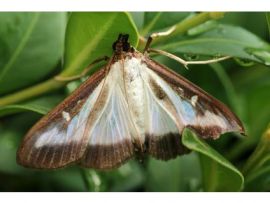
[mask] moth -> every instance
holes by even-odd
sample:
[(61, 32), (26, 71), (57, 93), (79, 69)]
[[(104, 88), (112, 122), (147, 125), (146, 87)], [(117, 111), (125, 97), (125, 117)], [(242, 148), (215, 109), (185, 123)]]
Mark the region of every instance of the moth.
[(168, 160), (188, 152), (181, 142), (181, 135), (185, 127), (191, 129), (199, 136), (205, 139), (210, 138), (216, 139), (222, 134), (228, 132), (237, 132), (244, 133), (243, 125), (234, 113), (225, 105), (188, 80), (150, 58), (147, 53), (142, 53), (134, 49), (127, 40), (129, 36), (120, 34), (113, 46), (114, 52), (105, 66), (91, 76), (67, 98), (32, 127), (23, 140), (17, 154), (17, 162), (26, 167), (42, 169), (51, 169), (63, 167), (75, 162), (84, 167), (98, 169), (110, 169), (118, 167), (136, 155), (143, 155), (148, 154), (158, 159)]

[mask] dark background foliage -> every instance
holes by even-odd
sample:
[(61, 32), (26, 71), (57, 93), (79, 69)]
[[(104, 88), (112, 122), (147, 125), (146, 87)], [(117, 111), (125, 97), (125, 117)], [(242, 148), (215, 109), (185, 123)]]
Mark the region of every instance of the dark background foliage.
[[(0, 191), (270, 191), (270, 129), (268, 125), (270, 118), (270, 47), (269, 43), (270, 31), (270, 15), (266, 13), (228, 13), (224, 15), (220, 13), (162, 13), (142, 13), (135, 13), (0, 13), (0, 171)], [(165, 57), (153, 55), (155, 59), (181, 74), (228, 105), (240, 118), (244, 123), (248, 137), (243, 137), (234, 133), (229, 133), (214, 141), (210, 140), (205, 141), (200, 139), (190, 131), (185, 131), (181, 137), (183, 144), (194, 151), (192, 153), (167, 162), (159, 161), (147, 156), (143, 163), (133, 160), (113, 171), (104, 172), (72, 166), (62, 169), (49, 171), (42, 171), (23, 168), (16, 163), (16, 151), (21, 139), (33, 124), (43, 115), (51, 109), (70, 93), (81, 81), (72, 82), (68, 84), (56, 82), (53, 78), (56, 74), (63, 76), (72, 76), (78, 74), (92, 61), (98, 57), (112, 54), (111, 45), (119, 33), (130, 33), (132, 45), (141, 51), (145, 41), (141, 39), (156, 31), (163, 31), (174, 25), (177, 30), (168, 37), (161, 38), (153, 42), (153, 47), (171, 52), (187, 60), (201, 60), (226, 55), (233, 56), (229, 60), (209, 65), (194, 65), (185, 70), (180, 64)]]

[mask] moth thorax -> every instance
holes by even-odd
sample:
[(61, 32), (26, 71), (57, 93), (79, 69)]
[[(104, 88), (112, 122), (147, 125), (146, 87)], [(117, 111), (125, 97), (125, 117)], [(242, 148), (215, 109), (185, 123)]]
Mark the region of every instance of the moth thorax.
[(113, 43), (112, 47), (115, 53), (117, 54), (121, 54), (123, 52), (129, 52), (131, 49), (130, 43), (128, 41), (129, 36), (128, 34), (124, 35), (126, 34), (119, 34), (118, 39)]

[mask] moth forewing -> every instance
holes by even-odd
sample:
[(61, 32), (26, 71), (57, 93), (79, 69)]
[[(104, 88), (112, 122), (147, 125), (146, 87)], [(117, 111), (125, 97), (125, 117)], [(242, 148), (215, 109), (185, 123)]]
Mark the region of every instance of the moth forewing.
[(144, 56), (144, 63), (146, 63), (148, 68), (152, 70), (156, 75), (163, 79), (163, 85), (165, 90), (167, 85), (167, 91), (169, 96), (178, 110), (180, 116), (183, 118), (186, 113), (188, 116), (184, 123), (185, 123), (185, 127), (188, 127), (194, 130), (201, 136), (205, 138), (217, 138), (221, 134), (228, 132), (235, 132), (244, 133), (244, 128), (241, 122), (235, 114), (224, 104), (207, 93), (203, 90), (180, 75), (177, 74), (163, 65), (160, 64)]
[(105, 76), (105, 70), (104, 68), (94, 74), (75, 91), (61, 103), (34, 125), (24, 138), (17, 152), (17, 162), (25, 167), (38, 168), (57, 168), (65, 166), (70, 163), (75, 162), (82, 156), (87, 144), (89, 138), (85, 137), (82, 137), (84, 131), (83, 127), (87, 121), (87, 117), (90, 111), (88, 104), (91, 106), (91, 102), (98, 92), (101, 84)]

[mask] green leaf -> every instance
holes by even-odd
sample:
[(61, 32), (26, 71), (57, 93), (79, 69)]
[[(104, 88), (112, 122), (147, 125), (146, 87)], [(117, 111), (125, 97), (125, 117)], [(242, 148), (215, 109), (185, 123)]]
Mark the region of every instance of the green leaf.
[(65, 13), (29, 13), (1, 13), (0, 16), (0, 94), (7, 93), (27, 86), (39, 81), (49, 74), (55, 68), (61, 57), (63, 52), (64, 36), (66, 17)]
[(210, 64), (210, 66), (215, 72), (217, 76), (221, 82), (224, 88), (225, 92), (224, 92), (229, 100), (230, 104), (234, 109), (236, 114), (239, 116), (243, 114), (242, 111), (243, 113), (241, 102), (239, 97), (236, 92), (232, 82), (224, 68), (220, 63), (213, 63), (215, 64)]
[(126, 13), (121, 13), (117, 12), (111, 13), (105, 12), (107, 13), (92, 12), (90, 13), (84, 12), (82, 13), (72, 13), (69, 20), (66, 33), (64, 65), (65, 70), (62, 75), (68, 76), (80, 73), (85, 67), (96, 59), (102, 57), (106, 55), (111, 57), (112, 51), (112, 44), (117, 38), (120, 33), (130, 34), (130, 41), (133, 46), (136, 47), (138, 42), (138, 34), (135, 26), (130, 16)]
[(257, 81), (254, 81), (254, 83), (250, 83), (245, 86), (246, 87), (243, 86), (240, 90), (244, 95), (245, 104), (246, 104), (245, 108), (247, 109), (247, 115), (245, 115), (249, 118), (247, 119), (249, 128), (249, 132), (252, 136), (248, 139), (243, 140), (243, 142), (251, 142), (255, 144), (260, 140), (261, 136), (270, 120), (270, 109), (269, 100), (265, 98), (270, 98), (270, 94), (269, 90), (270, 86), (269, 79), (270, 73), (268, 69), (268, 72), (262, 72), (262, 74), (265, 74), (264, 77), (257, 77)]
[[(254, 34), (263, 38), (264, 38), (267, 31), (267, 26), (265, 26), (265, 13), (261, 12), (240, 12), (242, 13), (234, 12), (227, 12), (224, 18), (220, 20), (221, 23), (235, 25), (245, 28), (245, 29), (250, 31)], [(260, 22), (262, 23), (257, 23)]]
[(269, 33), (269, 37), (270, 35), (270, 14), (268, 11), (266, 14), (267, 25)]
[(4, 128), (4, 126), (0, 126), (0, 134), (1, 132), (0, 141), (0, 154), (1, 152), (0, 159), (0, 172), (15, 173), (19, 173), (23, 171), (23, 169), (16, 164), (16, 151), (18, 146), (19, 140), (19, 133), (14, 130)]
[(192, 131), (185, 129), (182, 136), (182, 142), (186, 147), (199, 153), (201, 162), (202, 170), (202, 177), (205, 191), (240, 191), (243, 185), (244, 179), (242, 175), (235, 167), (216, 151), (212, 148), (203, 140), (199, 138)]
[(210, 20), (206, 22), (195, 27), (188, 30), (187, 33), (189, 36), (196, 35), (209, 31), (217, 27), (218, 25), (218, 23), (217, 22), (213, 20)]
[(9, 105), (1, 107), (0, 108), (0, 117), (1, 117), (17, 113), (22, 112), (29, 111), (44, 115), (50, 110), (54, 107), (64, 99), (64, 96), (60, 94), (52, 94), (54, 95), (44, 96), (40, 97), (33, 100), (29, 101), (19, 104)]
[[(228, 157), (231, 159), (241, 158), (245, 154), (249, 154), (251, 149), (256, 146), (261, 138), (261, 136), (270, 120), (270, 109), (269, 100), (265, 98), (270, 98), (270, 82), (269, 80), (270, 72), (269, 68), (258, 64), (255, 68), (251, 68), (246, 70), (243, 70), (241, 74), (234, 74), (234, 79), (233, 81), (238, 90), (237, 91), (241, 96), (243, 102), (241, 107), (244, 111), (241, 117), (245, 124), (247, 132), (248, 139), (242, 139), (237, 142), (234, 142), (234, 147), (229, 149)], [(241, 78), (241, 80), (238, 79)]]
[(201, 186), (201, 180), (200, 165), (198, 157), (194, 152), (190, 154), (175, 158), (177, 159), (166, 161), (155, 160), (151, 158), (147, 166), (146, 187), (147, 191), (171, 192), (175, 191), (199, 191)]
[(144, 28), (141, 32), (142, 35), (144, 36), (148, 34), (150, 33), (148, 32), (153, 32), (158, 31), (162, 29), (167, 28), (174, 25), (174, 24), (178, 23), (188, 17), (192, 15), (192, 13), (188, 12), (146, 12), (144, 16)]
[(143, 26), (144, 22), (144, 14), (146, 13), (142, 12), (130, 12), (130, 16), (131, 15), (134, 22), (138, 30), (141, 30), (142, 29), (144, 25)]
[(209, 31), (203, 32), (196, 36), (187, 36), (180, 39), (176, 39), (165, 44), (160, 44), (157, 48), (178, 54), (188, 53), (191, 54), (195, 54), (211, 56), (215, 56), (226, 55), (236, 57), (266, 64), (270, 64), (270, 59), (269, 54), (267, 54), (270, 50), (270, 45), (255, 35), (244, 29), (240, 27), (228, 25), (224, 25), (220, 24), (216, 28)]

